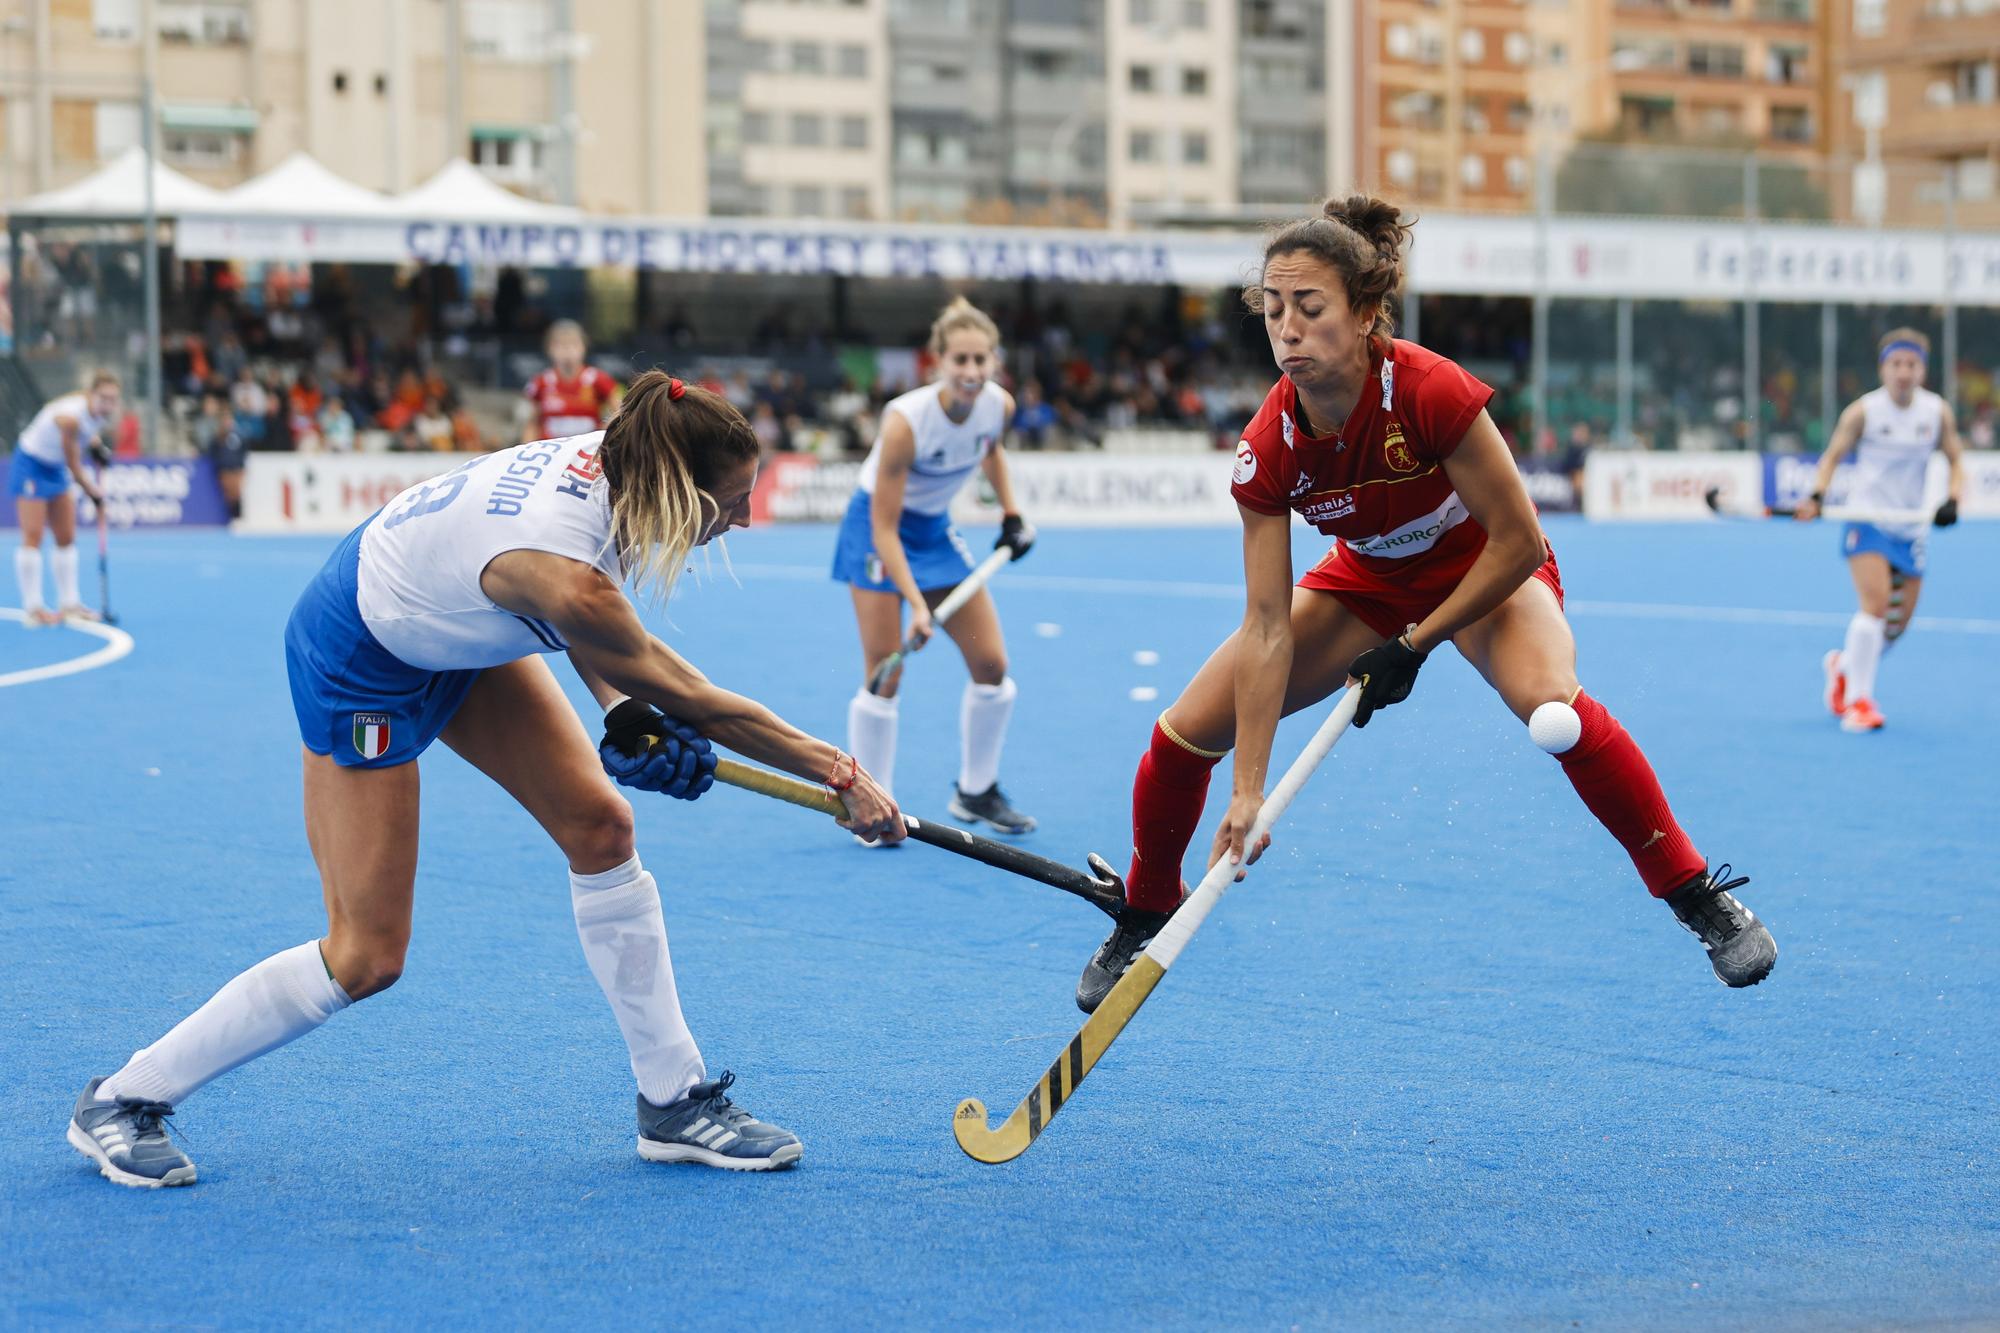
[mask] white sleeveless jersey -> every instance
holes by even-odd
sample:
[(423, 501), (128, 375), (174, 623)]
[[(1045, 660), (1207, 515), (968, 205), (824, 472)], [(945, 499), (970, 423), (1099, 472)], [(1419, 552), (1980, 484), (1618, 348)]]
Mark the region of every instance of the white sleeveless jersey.
[[(1846, 494), (1846, 506), (1863, 509), (1918, 510), (1924, 507), (1928, 460), (1941, 443), (1944, 402), (1939, 394), (1918, 388), (1908, 407), (1898, 407), (1886, 389), (1878, 389), (1863, 396), (1864, 420), (1854, 457), (1854, 465)], [(1893, 527), (1897, 535), (1912, 537), (1923, 532), (1923, 523), (1908, 525), (1882, 525), (1887, 532)]]
[(531, 443), (492, 453), (401, 493), (371, 521), (361, 537), (357, 583), (358, 610), (369, 630), (392, 655), (415, 667), (435, 671), (489, 667), (568, 646), (552, 626), (500, 608), (480, 590), (480, 576), (494, 557), (511, 550), (547, 551), (594, 566), (615, 581), (623, 581), (617, 554), (610, 545), (611, 520), (608, 493), (596, 455), (604, 434), (600, 432)]
[[(884, 417), (891, 411), (906, 418), (912, 428), (916, 454), (906, 482), (903, 509), (926, 515), (945, 514), (965, 481), (1000, 439), (1006, 427), (1006, 393), (996, 382), (988, 381), (963, 422), (953, 422), (940, 403), (941, 384), (931, 384), (898, 396), (885, 406)], [(861, 468), (859, 490), (872, 495), (875, 487), (882, 444), (879, 436)]]
[(86, 447), (102, 430), (105, 424), (89, 413), (87, 395), (79, 393), (64, 396), (45, 405), (18, 437), (17, 446), (21, 452), (43, 463), (60, 466), (65, 463), (61, 434), (56, 419), (63, 416), (74, 417), (78, 423), (78, 440), (80, 447)]

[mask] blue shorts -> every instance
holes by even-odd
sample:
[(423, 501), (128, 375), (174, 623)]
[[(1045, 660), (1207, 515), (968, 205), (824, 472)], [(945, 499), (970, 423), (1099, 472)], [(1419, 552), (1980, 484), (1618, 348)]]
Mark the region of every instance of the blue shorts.
[(285, 639), (289, 682), (303, 743), (316, 754), (330, 755), (343, 767), (389, 768), (415, 760), (438, 736), (462, 704), (480, 671), (473, 669), (436, 672), (410, 666), (388, 652), (365, 626), (357, 606), (357, 577), (363, 524), (344, 539), (301, 595), (287, 625)]
[[(946, 514), (928, 515), (905, 510), (900, 517), (897, 532), (918, 587), (926, 591), (949, 588), (961, 583), (977, 564)], [(895, 593), (897, 587), (887, 579), (880, 560), (874, 551), (869, 493), (857, 490), (841, 523), (830, 577), (864, 590)]]
[(45, 500), (59, 497), (68, 493), (73, 483), (67, 465), (46, 463), (17, 448), (13, 453), (9, 469), (9, 490), (12, 497)]
[(1907, 577), (1922, 577), (1925, 573), (1927, 550), (1927, 535), (1922, 533), (1911, 539), (1887, 534), (1873, 524), (1850, 522), (1844, 525), (1841, 541), (1843, 557), (1867, 553), (1879, 554), (1885, 558), (1892, 570)]

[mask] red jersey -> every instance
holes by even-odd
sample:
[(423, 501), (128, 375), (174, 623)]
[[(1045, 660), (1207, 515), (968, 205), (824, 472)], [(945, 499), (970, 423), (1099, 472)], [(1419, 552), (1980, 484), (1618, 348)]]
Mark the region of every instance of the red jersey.
[(602, 428), (609, 416), (618, 387), (615, 380), (603, 370), (585, 365), (573, 379), (562, 380), (553, 367), (538, 373), (527, 385), (525, 394), (536, 412), (538, 439), (561, 438), (591, 432)]
[(1347, 419), (1335, 434), (1313, 437), (1298, 425), (1297, 389), (1288, 378), (1280, 379), (1246, 429), (1238, 447), (1231, 494), (1251, 511), (1276, 516), (1295, 511), (1325, 534), (1338, 538), (1357, 565), (1383, 574), (1440, 561), (1470, 560), (1484, 545), (1485, 534), (1461, 502), (1442, 466), (1494, 392), (1453, 362), (1415, 344), (1394, 339), (1387, 356), (1375, 353), (1369, 379)]

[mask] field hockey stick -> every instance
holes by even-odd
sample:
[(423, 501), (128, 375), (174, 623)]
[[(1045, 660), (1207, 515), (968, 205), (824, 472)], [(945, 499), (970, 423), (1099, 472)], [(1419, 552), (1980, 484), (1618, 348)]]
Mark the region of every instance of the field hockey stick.
[[(1011, 550), (1004, 546), (996, 550), (952, 590), (932, 612), (933, 627), (940, 627), (962, 608), (985, 584), (1000, 567), (1014, 558)], [(871, 694), (880, 695), (883, 686), (909, 653), (916, 651), (918, 646), (913, 639), (906, 639), (899, 648), (878, 664), (868, 679), (867, 688)]]
[[(1226, 855), (1220, 858), (1112, 989), (1026, 1097), (997, 1129), (989, 1126), (987, 1109), (978, 1098), (962, 1099), (954, 1115), (953, 1134), (960, 1148), (973, 1159), (993, 1165), (1017, 1158), (1036, 1139), (1140, 1008), (1242, 868)], [(1347, 728), (1360, 701), (1360, 686), (1350, 686), (1263, 804), (1244, 840), (1245, 849), (1258, 845)]]
[[(108, 560), (108, 519), (105, 500), (101, 499), (94, 504), (97, 536), (98, 568), (100, 579), (100, 619), (104, 624), (117, 624), (117, 618), (111, 609), (109, 601)], [(104, 496), (104, 468), (101, 461), (94, 461), (95, 482), (100, 496)]]
[[(1917, 510), (1871, 509), (1841, 506), (1823, 506), (1817, 517), (1836, 522), (1852, 522), (1879, 525), (1930, 525), (1934, 516), (1933, 511)], [(1720, 499), (1720, 488), (1711, 488), (1703, 495), (1708, 508), (1717, 515), (1726, 518), (1756, 519), (1771, 518), (1796, 518), (1797, 506), (1757, 507), (1745, 509), (1730, 509), (1723, 506)]]
[[(1107, 862), (1093, 852), (1087, 860), (1095, 874), (1087, 874), (1053, 860), (953, 828), (918, 819), (905, 813), (903, 817), (909, 836), (918, 841), (1057, 888), (1082, 898), (1113, 917), (1124, 907), (1123, 883)], [(844, 820), (848, 813), (843, 802), (821, 786), (725, 758), (717, 763), (715, 778), (720, 782)]]

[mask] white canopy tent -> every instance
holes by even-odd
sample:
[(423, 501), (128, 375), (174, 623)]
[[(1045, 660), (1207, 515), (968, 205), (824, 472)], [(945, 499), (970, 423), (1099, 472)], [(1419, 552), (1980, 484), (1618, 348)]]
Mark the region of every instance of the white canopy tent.
[[(9, 204), (7, 212), (14, 216), (58, 219), (81, 218), (140, 218), (145, 212), (146, 153), (135, 145), (92, 174), (68, 186)], [(224, 194), (199, 183), (155, 160), (152, 167), (154, 215), (165, 218), (192, 211), (217, 211), (226, 207)]]
[(464, 222), (574, 222), (581, 218), (580, 210), (529, 200), (498, 185), (463, 158), (454, 158), (424, 183), (389, 200), (390, 210), (406, 218)]
[(291, 154), (276, 166), (249, 181), (220, 195), (207, 212), (244, 217), (323, 218), (340, 220), (392, 218), (401, 215), (386, 196), (338, 176), (302, 150)]

